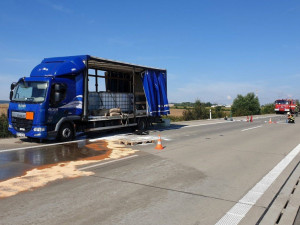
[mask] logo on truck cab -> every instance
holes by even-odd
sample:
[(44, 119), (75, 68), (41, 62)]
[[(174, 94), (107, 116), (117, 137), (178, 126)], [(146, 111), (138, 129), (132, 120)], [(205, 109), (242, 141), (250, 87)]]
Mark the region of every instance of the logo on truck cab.
[(18, 104), (18, 109), (25, 109), (26, 108), (26, 104)]

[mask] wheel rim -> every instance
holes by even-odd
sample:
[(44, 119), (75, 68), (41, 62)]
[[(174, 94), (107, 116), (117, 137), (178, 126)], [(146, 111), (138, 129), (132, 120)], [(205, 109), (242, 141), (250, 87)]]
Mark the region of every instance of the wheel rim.
[(71, 132), (70, 128), (65, 128), (64, 130), (63, 128), (62, 135), (64, 138), (69, 138), (71, 134)]

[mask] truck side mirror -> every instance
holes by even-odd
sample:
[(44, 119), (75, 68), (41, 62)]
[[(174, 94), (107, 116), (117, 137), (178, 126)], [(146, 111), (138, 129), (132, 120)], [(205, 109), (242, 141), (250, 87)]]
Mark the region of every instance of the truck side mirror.
[(65, 91), (65, 87), (61, 84), (55, 84), (54, 89), (55, 92), (61, 92)]
[(13, 90), (10, 91), (10, 95), (9, 98), (11, 102), (13, 95)]
[(62, 93), (60, 92), (55, 92), (54, 95), (54, 102), (56, 103), (60, 102), (60, 101), (62, 97)]
[(63, 100), (65, 96), (66, 88), (64, 84), (61, 84), (57, 83), (53, 85), (52, 86), (51, 95), (50, 104), (55, 107), (57, 106), (57, 104)]
[(10, 89), (12, 90), (16, 87), (17, 83), (15, 82), (14, 81), (11, 85)]

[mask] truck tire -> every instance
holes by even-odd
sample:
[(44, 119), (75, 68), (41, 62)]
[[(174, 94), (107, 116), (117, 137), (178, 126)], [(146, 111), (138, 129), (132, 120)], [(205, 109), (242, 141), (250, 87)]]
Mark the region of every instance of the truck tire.
[(65, 123), (63, 124), (62, 124), (59, 130), (58, 135), (58, 139), (63, 142), (69, 141), (74, 139), (75, 134), (73, 126), (69, 123)]
[(148, 126), (147, 125), (147, 120), (144, 118), (140, 118), (138, 121), (137, 128), (139, 131), (142, 131), (146, 130)]

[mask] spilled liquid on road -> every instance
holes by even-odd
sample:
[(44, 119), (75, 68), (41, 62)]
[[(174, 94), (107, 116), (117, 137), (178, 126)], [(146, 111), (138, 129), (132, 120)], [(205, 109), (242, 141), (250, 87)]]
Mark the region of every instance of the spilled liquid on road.
[(83, 176), (89, 176), (95, 174), (90, 171), (80, 171), (77, 167), (104, 160), (111, 159), (117, 159), (135, 153), (136, 151), (119, 144), (113, 141), (99, 141), (91, 143), (91, 142), (82, 141), (82, 142), (58, 145), (46, 147), (41, 147), (41, 149), (26, 149), (18, 151), (0, 153), (0, 198), (12, 196), (20, 192), (36, 189), (56, 180), (68, 178), (73, 178)]

